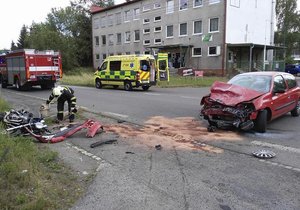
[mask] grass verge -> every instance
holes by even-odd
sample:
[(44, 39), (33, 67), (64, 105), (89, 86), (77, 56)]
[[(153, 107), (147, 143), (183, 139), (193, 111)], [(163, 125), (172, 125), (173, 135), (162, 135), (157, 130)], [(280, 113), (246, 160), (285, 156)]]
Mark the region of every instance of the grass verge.
[[(225, 77), (210, 77), (196, 78), (193, 76), (188, 76), (184, 77), (175, 75), (177, 76), (170, 76), (170, 81), (168, 82), (162, 81), (158, 81), (157, 86), (160, 87), (206, 87), (211, 86), (214, 81), (225, 81), (229, 80)], [(91, 68), (81, 68), (79, 69), (75, 69), (73, 73), (64, 74), (64, 75), (61, 81), (62, 84), (69, 85), (84, 86), (93, 87), (95, 86), (94, 77), (94, 72), (96, 71)]]
[[(35, 143), (32, 138), (24, 137), (13, 137), (1, 132), (0, 137), (0, 203), (1, 209), (26, 209), (30, 210), (47, 209), (67, 209), (73, 205), (76, 200), (80, 197), (84, 190), (84, 182), (80, 182), (78, 177), (73, 174), (72, 170), (60, 161), (57, 153), (52, 151), (44, 144)], [(8, 110), (9, 106), (5, 101), (0, 98), (0, 112)], [(0, 130), (5, 131), (2, 126)]]

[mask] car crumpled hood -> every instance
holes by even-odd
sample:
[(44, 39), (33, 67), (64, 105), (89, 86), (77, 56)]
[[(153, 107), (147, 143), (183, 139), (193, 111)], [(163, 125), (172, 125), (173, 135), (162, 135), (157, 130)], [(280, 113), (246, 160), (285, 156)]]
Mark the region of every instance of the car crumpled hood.
[(240, 86), (226, 83), (217, 81), (215, 82), (214, 82), (211, 88), (210, 98), (215, 101), (222, 104), (229, 106), (234, 106), (242, 102), (244, 102), (249, 101), (260, 96), (264, 94), (260, 92), (253, 90)]

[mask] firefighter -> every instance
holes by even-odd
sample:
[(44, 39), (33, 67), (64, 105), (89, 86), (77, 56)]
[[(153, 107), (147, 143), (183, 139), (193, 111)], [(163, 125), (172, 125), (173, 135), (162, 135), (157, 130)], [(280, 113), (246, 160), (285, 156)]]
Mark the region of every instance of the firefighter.
[(56, 99), (57, 101), (57, 117), (56, 122), (58, 123), (63, 120), (64, 105), (66, 101), (68, 102), (69, 120), (71, 122), (73, 122), (75, 118), (75, 113), (77, 112), (76, 105), (76, 98), (74, 95), (74, 91), (72, 88), (65, 86), (58, 86), (54, 88), (53, 89), (51, 95), (50, 94), (48, 101), (47, 99), (46, 104), (49, 105), (52, 100)]

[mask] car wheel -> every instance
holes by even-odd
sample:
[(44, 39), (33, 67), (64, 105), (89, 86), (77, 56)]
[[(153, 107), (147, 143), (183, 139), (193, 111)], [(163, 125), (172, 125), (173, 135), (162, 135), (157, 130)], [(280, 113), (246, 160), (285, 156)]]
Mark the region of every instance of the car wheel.
[(291, 115), (294, 117), (298, 117), (300, 114), (300, 100), (298, 100), (298, 102), (295, 108), (291, 111)]
[(267, 123), (267, 110), (263, 110), (259, 112), (255, 122), (255, 129), (257, 132), (264, 133), (266, 131)]
[(95, 81), (95, 86), (97, 89), (101, 89), (102, 88), (102, 84), (100, 79), (97, 78)]
[(132, 85), (130, 81), (125, 81), (124, 84), (124, 89), (127, 91), (131, 91), (132, 89)]

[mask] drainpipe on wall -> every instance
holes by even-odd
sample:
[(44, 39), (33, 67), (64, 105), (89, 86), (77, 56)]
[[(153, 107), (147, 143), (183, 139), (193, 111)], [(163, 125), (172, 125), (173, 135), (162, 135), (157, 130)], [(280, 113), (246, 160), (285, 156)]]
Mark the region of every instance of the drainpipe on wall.
[(251, 72), (252, 66), (252, 49), (254, 48), (254, 44), (251, 44), (250, 46), (250, 50), (249, 63), (249, 72)]
[[(227, 67), (227, 53), (226, 36), (226, 23), (227, 7), (227, 0), (224, 0), (224, 24), (223, 28), (224, 26), (223, 35), (223, 45), (222, 62), (222, 76), (226, 76), (224, 74), (225, 67)], [(226, 66), (225, 64), (226, 61)], [(227, 71), (227, 68), (226, 69)]]

